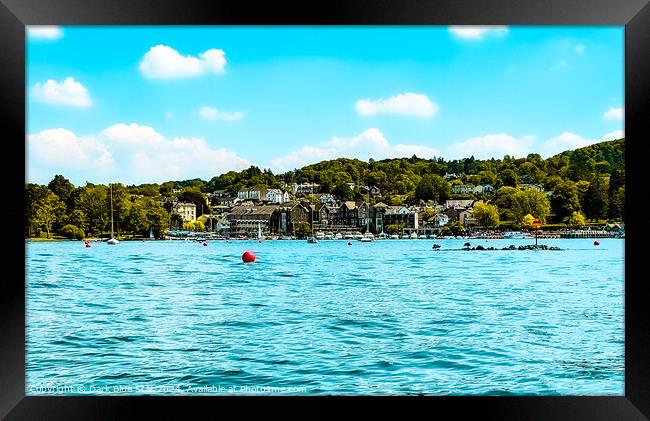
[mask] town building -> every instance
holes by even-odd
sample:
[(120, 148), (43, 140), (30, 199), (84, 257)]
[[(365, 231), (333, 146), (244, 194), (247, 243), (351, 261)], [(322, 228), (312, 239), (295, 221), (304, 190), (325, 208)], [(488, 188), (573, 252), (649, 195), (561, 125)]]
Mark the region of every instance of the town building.
[(277, 189), (269, 189), (264, 200), (265, 200), (269, 203), (282, 204), (289, 201), (289, 196), (288, 192)]
[(473, 206), (473, 205), (475, 201), (474, 199), (450, 199), (452, 200), (447, 200), (444, 205), (445, 209), (453, 208), (454, 209), (465, 209)]
[(466, 194), (473, 193), (474, 191), (475, 186), (472, 184), (463, 184), (459, 185), (456, 185), (452, 186), (452, 190), (454, 194)]
[(245, 189), (238, 191), (237, 197), (242, 200), (248, 200), (261, 201), (266, 200), (268, 189), (262, 188), (255, 189)]
[(277, 207), (276, 208), (271, 217), (270, 224), (270, 230), (274, 233), (287, 234), (289, 233), (294, 234), (296, 229), (300, 224), (309, 223), (309, 216), (310, 210), (306, 208), (301, 204), (297, 202), (289, 202)]
[(319, 192), (321, 186), (316, 183), (295, 183), (291, 184), (292, 194), (314, 194)]
[(189, 203), (179, 202), (174, 205), (172, 209), (172, 213), (179, 214), (183, 222), (191, 222), (196, 220), (196, 205), (193, 203)]
[(447, 225), (449, 222), (449, 218), (446, 214), (442, 213), (437, 213), (439, 214), (436, 214), (433, 220), (434, 224), (434, 227), (441, 227)]
[(323, 194), (316, 195), (320, 203), (328, 205), (332, 205), (336, 204), (336, 200), (334, 196), (331, 194), (327, 193), (323, 193)]
[(256, 237), (258, 232), (258, 226), (263, 235), (270, 233), (272, 215), (277, 208), (275, 205), (242, 205), (233, 207), (227, 215), (226, 218), (230, 226), (230, 235), (236, 237), (245, 236), (252, 237)]
[(458, 221), (465, 226), (471, 226), (476, 224), (476, 222), (472, 215), (473, 209), (467, 209), (460, 211), (458, 214)]
[(524, 184), (519, 184), (518, 187), (522, 190), (535, 190), (540, 192), (544, 192), (544, 188), (542, 184), (532, 183), (522, 183)]
[(490, 193), (494, 191), (494, 187), (492, 185), (486, 184), (488, 185), (479, 185), (474, 187), (473, 192), (474, 193), (482, 194), (486, 194)]
[(404, 230), (407, 231), (417, 230), (419, 227), (418, 212), (410, 209), (404, 206), (388, 206), (383, 209), (382, 224), (384, 228), (389, 225), (404, 225)]

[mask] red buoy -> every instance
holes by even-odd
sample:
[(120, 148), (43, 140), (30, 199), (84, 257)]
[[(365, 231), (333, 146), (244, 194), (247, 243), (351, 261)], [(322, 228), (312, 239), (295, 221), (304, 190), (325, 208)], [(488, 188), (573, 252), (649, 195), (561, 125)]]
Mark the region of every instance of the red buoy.
[(91, 246), (89, 242), (87, 240), (85, 243), (85, 247), (88, 248), (92, 247)]
[(246, 263), (251, 263), (255, 261), (256, 257), (254, 253), (250, 251), (245, 251), (242, 256), (242, 261)]
[(594, 246), (598, 246), (599, 244), (599, 242), (598, 241), (594, 241)]

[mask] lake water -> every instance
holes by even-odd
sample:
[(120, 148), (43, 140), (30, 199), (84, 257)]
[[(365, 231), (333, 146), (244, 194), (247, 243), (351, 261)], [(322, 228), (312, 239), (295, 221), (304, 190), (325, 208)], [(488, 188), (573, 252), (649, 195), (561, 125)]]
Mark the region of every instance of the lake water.
[[(456, 251), (466, 242), (501, 248), (511, 244), (531, 244), (535, 240), (468, 240), (385, 240), (369, 243), (326, 240), (314, 245), (303, 241), (211, 241), (207, 247), (191, 241), (121, 242), (117, 247), (98, 242), (86, 249), (83, 242), (26, 243), (27, 284), (27, 323), (26, 378), (28, 395), (61, 394), (277, 394), (584, 395), (624, 395), (624, 239), (599, 239), (599, 247), (589, 239), (540, 240), (540, 244), (560, 246), (563, 251)], [(258, 254), (254, 264), (241, 263), (241, 255), (246, 249)], [(434, 242), (443, 247), (432, 251)]]

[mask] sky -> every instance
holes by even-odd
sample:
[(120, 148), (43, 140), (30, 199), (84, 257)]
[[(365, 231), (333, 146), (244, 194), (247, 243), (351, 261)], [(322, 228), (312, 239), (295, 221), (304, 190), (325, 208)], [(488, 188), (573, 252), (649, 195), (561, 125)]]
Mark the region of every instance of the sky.
[(280, 173), (320, 161), (341, 157), (378, 160), (391, 157), (498, 158), (538, 153), (547, 158), (558, 152), (624, 136), (624, 27), (518, 26), (416, 26), (310, 27), (200, 26), (32, 26), (27, 28), (26, 96), (27, 100), (27, 181), (44, 184), (60, 173), (76, 184), (118, 182), (136, 184), (200, 178), (208, 180), (217, 175), (255, 165)]

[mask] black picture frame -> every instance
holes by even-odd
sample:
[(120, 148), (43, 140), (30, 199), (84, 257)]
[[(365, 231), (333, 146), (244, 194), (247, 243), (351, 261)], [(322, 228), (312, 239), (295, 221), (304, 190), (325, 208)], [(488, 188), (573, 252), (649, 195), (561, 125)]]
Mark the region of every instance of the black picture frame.
[[(603, 420), (620, 419), (641, 420), (650, 418), (650, 358), (649, 289), (645, 288), (647, 268), (644, 264), (644, 241), (649, 238), (648, 219), (650, 207), (644, 197), (648, 192), (643, 183), (646, 172), (642, 161), (648, 159), (648, 139), (644, 139), (650, 95), (650, 5), (647, 0), (506, 0), (455, 0), (433, 1), (401, 0), (363, 0), (304, 2), (300, 4), (270, 2), (258, 3), (228, 1), (114, 0), (0, 0), (0, 114), (5, 135), (2, 139), (5, 159), (2, 165), (4, 200), (0, 201), (0, 218), (5, 245), (2, 255), (3, 271), (0, 299), (0, 415), (9, 419), (118, 419), (146, 415), (154, 408), (165, 411), (207, 409), (212, 416), (233, 408), (237, 417), (249, 413), (251, 409), (266, 410), (271, 405), (308, 404), (311, 412), (320, 415), (337, 414), (335, 403), (356, 402), (368, 410), (380, 413), (390, 404), (398, 403), (434, 416), (449, 409), (459, 417), (470, 414), (497, 419), (575, 419)], [(498, 25), (625, 25), (625, 85), (626, 181), (625, 310), (625, 395), (612, 397), (594, 396), (564, 397), (393, 397), (388, 399), (335, 397), (234, 397), (47, 397), (25, 396), (25, 253), (23, 236), (25, 163), (25, 124), (25, 25), (132, 25), (136, 24), (213, 25), (448, 25), (453, 24)]]

